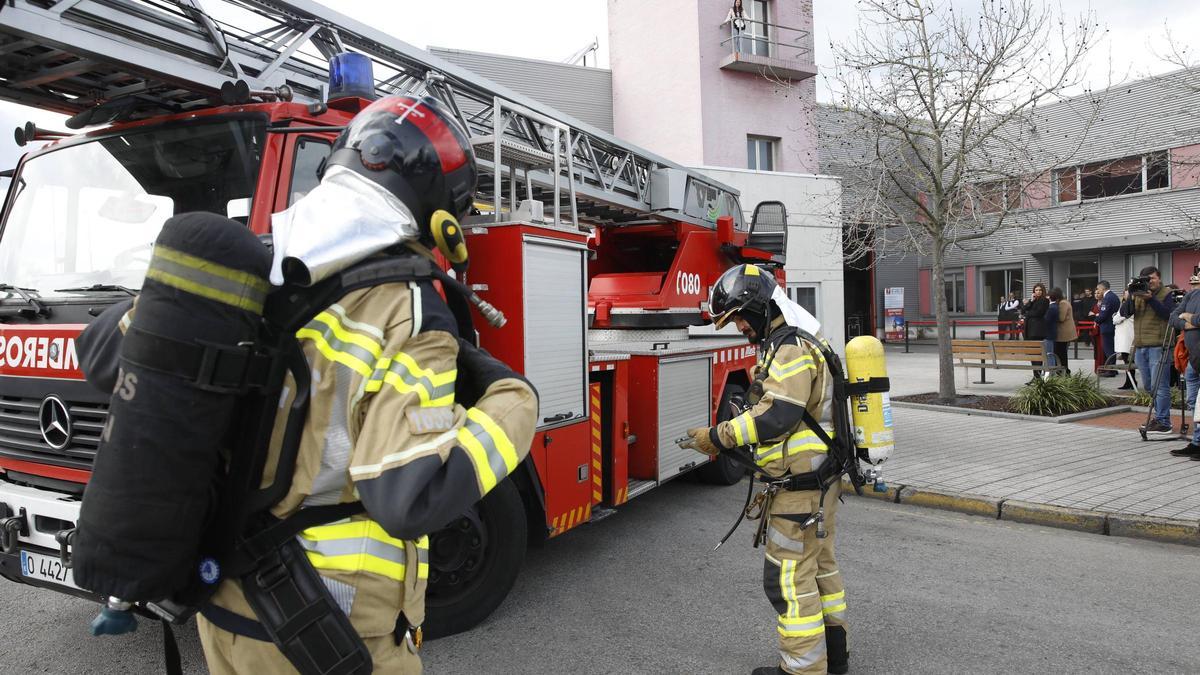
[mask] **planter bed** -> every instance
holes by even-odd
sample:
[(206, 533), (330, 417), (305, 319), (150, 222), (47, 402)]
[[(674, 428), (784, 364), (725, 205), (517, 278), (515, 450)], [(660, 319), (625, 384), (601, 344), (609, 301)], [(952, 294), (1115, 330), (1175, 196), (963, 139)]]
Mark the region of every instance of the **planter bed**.
[(1073, 413), (1059, 416), (1021, 414), (1011, 411), (1009, 403), (1011, 397), (1002, 395), (961, 395), (950, 401), (942, 401), (936, 393), (924, 393), (896, 397), (892, 399), (898, 406), (931, 409), (939, 409), (950, 412), (998, 417), (1054, 422), (1068, 422), (1122, 412), (1129, 410), (1128, 401), (1120, 398), (1109, 398), (1103, 404)]

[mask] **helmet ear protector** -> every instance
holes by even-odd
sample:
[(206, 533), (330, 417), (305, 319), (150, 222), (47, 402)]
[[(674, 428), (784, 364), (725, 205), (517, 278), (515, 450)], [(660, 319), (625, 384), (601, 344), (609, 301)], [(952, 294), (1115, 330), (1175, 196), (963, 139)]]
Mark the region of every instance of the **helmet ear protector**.
[(447, 211), (439, 209), (432, 214), (430, 224), (430, 231), (439, 252), (448, 260), (455, 271), (460, 274), (466, 271), (469, 261), (469, 256), (462, 228), (455, 217)]

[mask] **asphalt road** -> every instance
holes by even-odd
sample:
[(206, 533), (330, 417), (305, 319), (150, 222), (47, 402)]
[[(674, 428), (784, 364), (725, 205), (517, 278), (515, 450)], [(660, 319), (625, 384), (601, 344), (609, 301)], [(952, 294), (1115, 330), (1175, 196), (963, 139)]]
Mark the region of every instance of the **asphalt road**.
[[(839, 513), (839, 559), (848, 584), (852, 673), (1195, 673), (1200, 667), (1200, 642), (1195, 639), (1200, 580), (1200, 549), (1070, 532), (851, 498)], [(530, 552), (525, 571), (509, 599), (485, 624), (468, 633), (426, 644), (427, 673), (741, 673), (775, 661), (773, 615), (761, 591), (761, 553), (747, 544), (751, 531), (744, 526), (722, 550), (710, 552), (741, 504), (744, 488), (714, 488), (681, 481), (647, 493), (602, 522), (585, 526)], [(160, 631), (148, 623), (130, 638), (90, 638), (86, 629), (95, 609), (87, 603), (0, 583), (0, 673), (145, 673), (161, 671)], [(195, 630), (184, 630), (183, 651), (191, 672), (204, 672)]]

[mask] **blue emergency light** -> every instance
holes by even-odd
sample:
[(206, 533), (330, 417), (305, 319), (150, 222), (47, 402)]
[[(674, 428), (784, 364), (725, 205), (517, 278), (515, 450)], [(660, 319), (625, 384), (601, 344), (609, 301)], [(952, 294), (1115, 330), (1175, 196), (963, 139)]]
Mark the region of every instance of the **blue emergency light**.
[(335, 55), (329, 62), (329, 87), (328, 100), (331, 101), (344, 98), (355, 97), (372, 100), (376, 97), (375, 92), (372, 63), (370, 59), (362, 54), (351, 52), (344, 52)]

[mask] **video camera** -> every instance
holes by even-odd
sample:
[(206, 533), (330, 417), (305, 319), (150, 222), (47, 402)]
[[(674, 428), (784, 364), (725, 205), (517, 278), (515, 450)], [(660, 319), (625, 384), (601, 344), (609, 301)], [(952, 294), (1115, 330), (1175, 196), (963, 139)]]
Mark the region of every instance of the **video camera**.
[(1150, 276), (1138, 276), (1130, 279), (1126, 289), (1130, 294), (1143, 293), (1149, 293), (1149, 291)]

